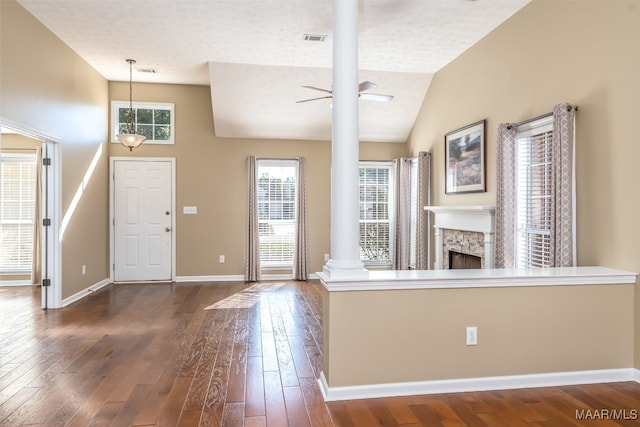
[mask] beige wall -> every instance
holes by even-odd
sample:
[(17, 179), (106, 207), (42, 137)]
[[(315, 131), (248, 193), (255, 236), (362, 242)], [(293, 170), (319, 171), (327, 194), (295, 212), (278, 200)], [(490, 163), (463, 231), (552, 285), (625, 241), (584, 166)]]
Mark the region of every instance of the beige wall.
[[(326, 141), (260, 140), (217, 138), (214, 133), (210, 91), (208, 86), (133, 84), (134, 101), (157, 102), (171, 102), (175, 104), (176, 145), (144, 145), (130, 153), (118, 144), (110, 144), (109, 156), (144, 157), (176, 157), (176, 204), (177, 276), (240, 275), (244, 273), (244, 259), (246, 228), (246, 158), (250, 155), (267, 158), (294, 158), (303, 155), (307, 160), (308, 176), (307, 180), (310, 257), (310, 272), (320, 271), (324, 263), (324, 254), (330, 251), (329, 231), (330, 217), (330, 143)], [(406, 144), (388, 143), (360, 143), (360, 155), (363, 160), (389, 160), (406, 154)], [(128, 100), (128, 83), (110, 82), (110, 100)], [(198, 215), (182, 215), (182, 206), (198, 206)], [(227, 261), (222, 265), (218, 261), (219, 255), (225, 255)]]
[[(57, 138), (61, 141), (62, 185), (62, 215), (67, 214), (73, 198), (94, 155), (106, 141), (108, 109), (108, 82), (67, 46), (13, 0), (1, 0), (0, 5), (1, 32), (0, 43), (0, 116)], [(70, 220), (62, 241), (62, 297), (68, 297), (108, 277), (107, 261), (108, 237), (107, 157), (103, 154)], [(87, 266), (87, 273), (83, 276), (80, 269), (83, 264)]]
[[(330, 318), (325, 317), (325, 352), (323, 371), (330, 387), (365, 385), (563, 372), (629, 368), (633, 362), (633, 285), (560, 286), (514, 287), (337, 292), (325, 293), (323, 305), (330, 304)], [(467, 326), (478, 326), (478, 346), (465, 346), (465, 330)]]
[[(634, 174), (640, 153), (636, 127), (640, 111), (637, 103), (640, 98), (640, 57), (637, 53), (640, 40), (640, 3), (636, 1), (547, 1), (535, 0), (435, 75), (409, 140), (410, 151), (427, 150), (433, 152), (434, 205), (495, 204), (496, 192), (496, 126), (502, 122), (516, 122), (550, 112), (555, 103), (568, 102), (580, 107), (577, 116), (577, 178), (578, 264), (583, 265), (600, 265), (640, 272), (640, 262), (637, 249), (640, 223), (637, 219), (640, 203)], [(461, 126), (487, 118), (487, 192), (482, 194), (444, 195), (444, 134)], [(640, 368), (640, 292), (636, 292), (635, 319), (635, 366)]]

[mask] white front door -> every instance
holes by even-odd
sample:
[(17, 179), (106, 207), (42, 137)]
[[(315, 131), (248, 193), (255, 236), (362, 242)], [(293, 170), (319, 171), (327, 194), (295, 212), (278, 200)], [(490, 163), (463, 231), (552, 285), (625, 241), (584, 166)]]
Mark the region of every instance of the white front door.
[(114, 281), (169, 281), (172, 277), (172, 191), (172, 166), (170, 161), (142, 161), (120, 160), (114, 162), (114, 222)]

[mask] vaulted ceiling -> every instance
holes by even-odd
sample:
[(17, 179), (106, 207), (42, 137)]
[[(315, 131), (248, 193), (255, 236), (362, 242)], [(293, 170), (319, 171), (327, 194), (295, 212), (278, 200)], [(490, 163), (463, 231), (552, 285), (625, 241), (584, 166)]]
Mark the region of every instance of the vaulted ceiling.
[[(301, 104), (294, 101), (320, 96), (324, 93), (301, 87), (307, 85), (330, 89), (332, 76), (332, 1), (325, 0), (18, 0), (20, 4), (110, 81), (129, 81), (129, 70), (125, 58), (137, 59), (133, 80), (139, 82), (208, 85), (211, 89), (215, 133), (221, 137), (327, 140), (331, 138), (330, 98)], [(454, 59), (525, 5), (530, 0), (359, 0), (359, 79), (376, 83), (377, 87), (367, 92), (394, 95), (393, 101), (388, 103), (360, 100), (360, 140), (405, 142), (412, 127), (434, 73)], [(325, 41), (305, 41), (305, 34), (328, 36)]]

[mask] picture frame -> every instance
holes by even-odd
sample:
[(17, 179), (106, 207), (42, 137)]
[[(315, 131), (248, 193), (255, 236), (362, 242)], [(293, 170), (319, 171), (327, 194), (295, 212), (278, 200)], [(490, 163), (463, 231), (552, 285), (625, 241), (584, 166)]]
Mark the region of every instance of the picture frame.
[(481, 192), (486, 192), (486, 158), (485, 154), (486, 120), (481, 120), (445, 134), (445, 194), (455, 194)]

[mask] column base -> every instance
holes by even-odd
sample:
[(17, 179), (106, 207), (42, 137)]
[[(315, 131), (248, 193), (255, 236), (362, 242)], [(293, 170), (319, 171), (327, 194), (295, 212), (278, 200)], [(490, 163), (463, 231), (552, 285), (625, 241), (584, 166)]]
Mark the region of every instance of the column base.
[(344, 278), (367, 278), (370, 273), (364, 268), (364, 264), (360, 261), (343, 261), (329, 260), (323, 268), (323, 272), (329, 279)]

